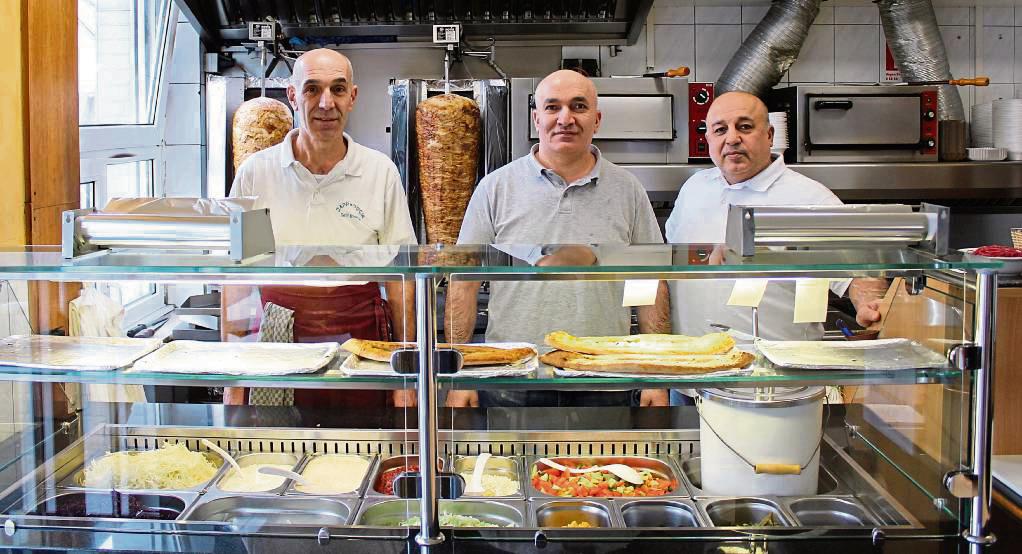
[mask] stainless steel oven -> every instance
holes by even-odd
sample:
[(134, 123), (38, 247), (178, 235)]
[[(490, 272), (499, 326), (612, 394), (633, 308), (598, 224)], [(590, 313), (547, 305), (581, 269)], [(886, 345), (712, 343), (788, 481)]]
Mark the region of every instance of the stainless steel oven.
[[(623, 165), (636, 164), (647, 170), (640, 177), (647, 189), (670, 188), (676, 191), (679, 184), (672, 174), (671, 181), (660, 184), (649, 181), (660, 173), (648, 169), (687, 163), (689, 156), (689, 133), (687, 128), (689, 105), (688, 79), (680, 78), (594, 78), (602, 117), (600, 130), (594, 137), (594, 143), (610, 161)], [(538, 139), (531, 117), (531, 107), (535, 88), (542, 78), (513, 78), (511, 82), (511, 94), (509, 107), (511, 160), (526, 155)]]
[(785, 154), (786, 161), (802, 163), (813, 162), (873, 162), (938, 161), (937, 87), (929, 86), (792, 86), (772, 91), (768, 101), (770, 110), (787, 112), (789, 147)]

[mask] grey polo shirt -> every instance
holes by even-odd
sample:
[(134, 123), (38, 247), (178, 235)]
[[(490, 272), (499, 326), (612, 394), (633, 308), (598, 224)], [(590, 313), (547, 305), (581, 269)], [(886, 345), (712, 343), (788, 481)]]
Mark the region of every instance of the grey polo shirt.
[[(511, 162), (483, 178), (472, 195), (459, 236), (458, 244), (498, 244), (521, 245), (562, 244), (661, 244), (663, 240), (645, 189), (631, 173), (604, 159), (597, 148), (591, 147), (598, 160), (590, 174), (569, 184), (557, 174), (541, 165), (535, 158), (535, 145), (531, 154)], [(628, 335), (630, 326), (629, 309), (622, 306), (623, 282), (592, 282), (570, 281), (530, 282), (493, 281), (491, 287), (486, 340), (490, 342), (528, 341), (542, 346), (545, 334), (558, 329), (582, 336)]]

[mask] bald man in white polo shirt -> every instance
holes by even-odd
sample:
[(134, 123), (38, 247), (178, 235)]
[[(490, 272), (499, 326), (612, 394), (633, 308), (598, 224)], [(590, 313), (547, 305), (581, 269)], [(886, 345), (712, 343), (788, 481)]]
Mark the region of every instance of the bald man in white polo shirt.
[[(269, 208), (275, 241), (278, 246), (314, 246), (399, 245), (416, 243), (406, 199), (396, 166), (386, 155), (358, 144), (344, 131), (348, 117), (355, 108), (358, 91), (351, 62), (340, 53), (325, 48), (309, 51), (297, 59), (287, 93), (299, 125), (279, 144), (252, 155), (239, 167), (230, 196), (257, 196), (257, 206)], [(294, 342), (342, 341), (351, 337), (375, 340), (415, 340), (413, 286), (397, 282), (386, 282), (387, 302), (382, 301), (378, 284), (327, 287), (260, 286), (261, 299), (294, 311)], [(390, 394), (382, 391), (294, 391), (295, 405), (306, 407), (375, 407), (389, 400)], [(224, 391), (227, 403), (243, 403), (243, 388)], [(395, 391), (392, 401), (399, 405), (412, 402), (415, 396), (404, 391)]]
[[(781, 156), (771, 156), (773, 129), (769, 122), (767, 107), (757, 96), (742, 92), (729, 92), (717, 98), (708, 110), (706, 135), (712, 160), (716, 167), (698, 172), (683, 185), (666, 226), (666, 238), (669, 243), (720, 244), (725, 242), (727, 212), (730, 205), (836, 205), (842, 202), (825, 186), (786, 167)], [(677, 334), (700, 335), (713, 330), (708, 323), (720, 323), (744, 332), (751, 332), (751, 309), (726, 306), (734, 281), (710, 281), (688, 280), (671, 282), (672, 325)], [(792, 283), (771, 282), (760, 306), (760, 335), (765, 338), (779, 340), (818, 340), (823, 337), (821, 324), (793, 324), (794, 287)], [(864, 326), (880, 319), (878, 301), (887, 287), (883, 279), (854, 279), (850, 287), (847, 281), (833, 283), (832, 290), (840, 296), (847, 290), (857, 311), (857, 321)]]

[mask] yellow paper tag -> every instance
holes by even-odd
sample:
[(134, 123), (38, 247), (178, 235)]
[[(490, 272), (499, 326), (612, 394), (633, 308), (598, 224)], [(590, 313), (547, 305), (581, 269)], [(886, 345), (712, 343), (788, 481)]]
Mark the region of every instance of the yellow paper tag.
[(826, 320), (830, 279), (796, 279), (794, 315), (793, 323), (813, 323), (822, 322)]
[(622, 307), (653, 305), (655, 302), (659, 280), (626, 280), (625, 282)]
[(735, 282), (734, 287), (729, 298), (727, 305), (732, 306), (758, 307), (762, 300), (769, 281), (768, 279), (740, 279)]

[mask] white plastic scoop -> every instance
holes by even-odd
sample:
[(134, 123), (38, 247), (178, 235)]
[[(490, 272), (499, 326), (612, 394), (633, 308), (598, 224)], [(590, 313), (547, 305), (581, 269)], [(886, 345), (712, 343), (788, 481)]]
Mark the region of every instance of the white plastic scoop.
[(240, 466), (232, 456), (222, 449), (207, 439), (201, 439), (201, 441), (205, 446), (219, 455), (235, 469), (239, 473), (242, 471)]
[(590, 473), (600, 471), (607, 471), (624, 480), (633, 484), (640, 485), (644, 483), (643, 479), (637, 471), (629, 466), (622, 464), (611, 464), (603, 466), (596, 466), (584, 469), (570, 468), (557, 463), (547, 458), (540, 458), (539, 462), (552, 468), (573, 473)]
[(269, 475), (293, 479), (298, 485), (307, 486), (311, 486), (311, 482), (300, 474), (294, 472), (289, 470), (271, 466), (261, 466), (257, 471), (262, 474)]
[(466, 486), (464, 493), (468, 494), (478, 495), (486, 492), (482, 484), (482, 476), (485, 470), (485, 466), (492, 455), (488, 453), (481, 453), (476, 459), (475, 465), (471, 480)]

